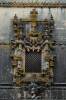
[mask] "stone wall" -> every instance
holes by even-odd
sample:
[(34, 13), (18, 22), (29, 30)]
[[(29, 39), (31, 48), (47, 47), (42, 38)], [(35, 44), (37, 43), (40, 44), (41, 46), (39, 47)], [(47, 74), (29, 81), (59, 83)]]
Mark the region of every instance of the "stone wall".
[[(49, 18), (51, 12), (53, 16), (55, 21), (55, 30), (53, 34), (54, 34), (54, 38), (55, 38), (58, 44), (56, 45), (56, 49), (55, 53), (57, 56), (57, 63), (55, 68), (54, 69), (55, 77), (54, 79), (55, 83), (65, 83), (66, 81), (66, 51), (65, 53), (66, 49), (66, 16), (65, 18), (66, 14), (66, 10), (64, 9), (57, 8), (53, 9), (43, 8), (44, 9), (37, 8), (38, 14), (38, 19)], [(27, 12), (26, 13), (26, 8), (0, 8), (0, 42), (5, 42), (3, 43), (7, 42), (10, 43), (13, 38), (14, 33), (13, 31), (12, 20), (15, 14), (17, 14), (18, 18), (27, 18), (29, 15), (32, 8), (27, 8)], [(9, 75), (7, 76), (12, 76), (11, 73), (12, 68), (10, 62), (9, 53), (10, 55), (11, 50), (4, 50), (4, 49), (1, 45), (0, 48), (0, 56), (1, 54), (0, 58), (1, 56), (0, 65), (1, 65), (0, 68), (0, 80), (2, 77), (2, 80), (4, 80), (4, 78), (3, 74), (5, 69), (5, 73)], [(9, 79), (8, 80), (8, 81), (7, 80), (7, 77), (5, 76), (5, 80), (7, 81), (7, 83), (8, 83)], [(40, 25), (38, 28), (38, 31), (42, 30), (41, 29), (41, 27), (39, 30)], [(2, 82), (1, 80), (0, 83)], [(6, 56), (6, 60), (5, 58)], [(6, 82), (4, 81), (2, 81), (4, 82)], [(6, 49), (6, 46), (5, 47)]]
[[(15, 88), (17, 87), (8, 87), (10, 86), (3, 87), (5, 86), (2, 87), (1, 85), (0, 90), (0, 100), (25, 100), (23, 98), (23, 93), (22, 88), (17, 88), (19, 87)], [(52, 87), (50, 88), (44, 88), (44, 90), (41, 95), (42, 96), (42, 100), (66, 100), (66, 87), (60, 87), (62, 88), (58, 87)], [(20, 95), (21, 93), (22, 95), (22, 96)]]
[[(48, 8), (37, 8), (37, 10), (39, 14), (38, 19), (39, 19), (43, 18), (42, 19), (47, 17), (48, 19), (50, 15), (51, 12), (53, 16), (55, 21), (55, 26), (54, 37), (56, 40), (58, 44), (56, 46), (55, 54), (57, 55), (57, 59), (56, 61), (57, 63), (55, 68), (54, 69), (54, 83), (61, 84), (66, 84), (66, 9), (56, 8), (55, 9), (53, 8), (49, 10)], [(6, 44), (5, 46), (0, 45), (0, 92), (1, 90), (0, 95), (0, 100), (19, 100), (17, 95), (21, 89), (20, 90), (16, 87), (15, 89), (12, 85), (12, 73), (11, 58), (10, 60), (9, 56), (11, 52), (10, 47), (9, 49), (5, 49), (7, 48)], [(0, 8), (0, 42), (5, 42), (3, 43), (7, 42), (10, 43), (13, 38), (14, 32), (13, 33), (12, 19), (16, 13), (19, 19), (20, 18), (24, 18), (28, 17), (30, 12), (32, 8), (26, 8), (28, 9), (24, 8)], [(59, 87), (51, 88), (47, 88), (47, 91), (45, 88), (45, 91), (43, 93), (44, 97), (42, 98), (49, 99), (66, 99), (66, 88), (61, 87), (57, 88)], [(48, 1), (50, 0), (46, 0)], [(56, 0), (58, 1), (60, 0)]]

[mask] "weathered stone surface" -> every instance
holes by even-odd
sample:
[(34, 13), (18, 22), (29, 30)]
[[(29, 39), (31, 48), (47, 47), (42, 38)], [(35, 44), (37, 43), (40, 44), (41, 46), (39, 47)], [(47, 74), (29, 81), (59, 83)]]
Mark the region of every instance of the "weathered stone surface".
[[(54, 74), (55, 74), (54, 78), (54, 82), (57, 83), (66, 83), (66, 10), (64, 9), (57, 8), (53, 9), (51, 9), (49, 10), (48, 8), (42, 9), (37, 8), (37, 9), (39, 13), (38, 19), (39, 19), (43, 18), (48, 17), (48, 16), (51, 12), (53, 16), (55, 21), (55, 25), (54, 38), (56, 39), (57, 43), (55, 54), (57, 55), (57, 59), (56, 61), (57, 63), (55, 68), (54, 69)], [(29, 13), (32, 8), (27, 8), (27, 12), (26, 13), (26, 8), (0, 8), (0, 41), (6, 42), (10, 42), (13, 38), (13, 33), (14, 35), (13, 28), (11, 20), (14, 16), (16, 13), (19, 18), (29, 17)], [(11, 52), (10, 50), (4, 50), (0, 45), (0, 84), (12, 84), (12, 75), (11, 70), (12, 72), (11, 59), (9, 57), (9, 56)], [(58, 87), (54, 88), (52, 88), (51, 90), (51, 88), (46, 90), (46, 88), (42, 94), (43, 100), (44, 98), (47, 99), (66, 99), (66, 88), (63, 89), (63, 87), (58, 89)], [(17, 95), (21, 89), (10, 87), (9, 88), (4, 86), (1, 86), (0, 89), (0, 100), (19, 100)], [(38, 25), (37, 28), (39, 32), (43, 32), (43, 30), (42, 26)], [(60, 0), (55, 0), (58, 1)], [(25, 29), (24, 32), (25, 34)], [(6, 1), (8, 0), (4, 0)], [(10, 0), (12, 1), (14, 0)], [(50, 0), (46, 0), (48, 1)], [(40, 30), (39, 28), (40, 26)], [(61, 1), (62, 3), (62, 0)]]
[[(54, 81), (58, 83), (60, 82), (62, 83), (66, 82), (66, 73), (65, 75), (66, 71), (65, 69), (66, 64), (66, 60), (65, 62), (66, 56), (65, 56), (66, 54), (65, 49), (66, 51), (66, 46), (63, 45), (63, 42), (65, 45), (66, 41), (66, 16), (65, 18), (66, 14), (66, 10), (64, 9), (57, 8), (53, 9), (50, 9), (50, 10), (47, 8), (43, 9), (45, 8), (41, 9), (37, 8), (37, 9), (39, 13), (38, 19), (49, 17), (49, 16), (51, 12), (53, 16), (55, 21), (55, 26), (54, 37), (56, 40), (58, 44), (57, 44), (56, 48), (57, 60), (57, 64), (55, 68), (54, 69), (55, 77)], [(13, 30), (12, 22), (11, 21), (15, 14), (16, 13), (19, 18), (24, 18), (25, 16), (25, 18), (29, 16), (29, 13), (32, 8), (27, 8), (27, 12), (26, 13), (26, 8), (21, 9), (23, 8), (0, 8), (0, 41), (6, 42), (10, 42), (13, 38), (14, 33)], [(1, 76), (0, 74), (1, 81), (0, 81), (2, 84), (2, 81), (8, 83), (9, 80), (12, 80), (12, 77), (8, 79), (8, 77), (12, 75), (10, 73), (10, 72), (12, 68), (11, 67), (9, 55), (9, 51), (7, 52), (3, 50), (2, 49), (1, 47), (0, 51), (1, 59), (3, 60), (0, 60), (1, 70), (0, 69), (1, 73), (0, 72)], [(37, 28), (39, 32), (43, 32), (43, 28), (39, 23), (37, 27)], [(6, 79), (5, 77), (5, 81), (4, 78), (3, 74), (4, 69), (6, 74), (5, 75)], [(24, 30), (24, 33), (28, 31), (26, 30)], [(9, 69), (10, 69), (10, 71), (6, 71)], [(26, 22), (25, 25), (27, 24)], [(61, 42), (61, 46), (60, 44)], [(8, 55), (8, 59), (7, 57)], [(6, 56), (6, 60), (5, 58)], [(7, 67), (8, 65), (8, 69)], [(7, 73), (8, 75), (6, 75)], [(6, 76), (8, 76), (7, 78)]]

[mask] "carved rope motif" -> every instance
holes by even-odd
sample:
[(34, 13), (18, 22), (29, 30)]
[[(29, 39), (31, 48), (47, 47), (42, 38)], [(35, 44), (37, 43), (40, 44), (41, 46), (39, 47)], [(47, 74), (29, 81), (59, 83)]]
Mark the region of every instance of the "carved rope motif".
[[(44, 28), (44, 33), (39, 33), (36, 29), (37, 24), (38, 20), (37, 21), (38, 11), (37, 13), (36, 9), (33, 9), (30, 13), (30, 17), (25, 19), (18, 19), (16, 15), (15, 15), (13, 20), (14, 34), (14, 40), (11, 42), (12, 46), (13, 51), (14, 49), (14, 53), (15, 54), (11, 55), (12, 60), (13, 72), (14, 79), (13, 77), (13, 82), (17, 84), (15, 85), (20, 85), (24, 82), (29, 82), (33, 80), (34, 78), (36, 81), (36, 78), (39, 83), (40, 81), (44, 83), (45, 86), (50, 85), (52, 81), (50, 80), (52, 79), (54, 75), (53, 72), (53, 68), (55, 65), (55, 60), (56, 56), (51, 54), (50, 55), (50, 51), (55, 49), (55, 43), (57, 43), (53, 40), (52, 39), (52, 35), (54, 28), (54, 20), (52, 15), (50, 16), (50, 20), (46, 19), (45, 19), (42, 21), (39, 22), (42, 23), (42, 24)], [(41, 51), (43, 56), (42, 61), (44, 58), (45, 62), (45, 65), (43, 65), (41, 73), (40, 73), (38, 77), (36, 73), (32, 73), (30, 77), (28, 78), (26, 78), (27, 74), (26, 72), (25, 74), (25, 51), (26, 49), (29, 53), (31, 49), (34, 53), (35, 50), (37, 50), (37, 52)], [(28, 34), (23, 34), (23, 25), (22, 23), (24, 22), (31, 22), (31, 32), (27, 33)]]
[(66, 3), (62, 2), (58, 2), (52, 3), (54, 2), (47, 2), (49, 3), (45, 2), (28, 2), (30, 3), (24, 2), (0, 2), (0, 7), (38, 7), (42, 8), (40, 7), (49, 8), (66, 8)]

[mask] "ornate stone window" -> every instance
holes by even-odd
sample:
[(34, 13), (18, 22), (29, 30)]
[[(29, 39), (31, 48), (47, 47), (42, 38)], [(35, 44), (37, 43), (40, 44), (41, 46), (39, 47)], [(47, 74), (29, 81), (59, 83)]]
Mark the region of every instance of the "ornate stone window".
[[(37, 19), (38, 13), (36, 10), (37, 9), (33, 9), (30, 13), (30, 14), (29, 18), (24, 19), (20, 18), (20, 20), (15, 13), (15, 15), (12, 22), (13, 22), (14, 32), (14, 38), (12, 42), (10, 43), (12, 44), (11, 47), (14, 51), (14, 54), (11, 55), (12, 60), (13, 74), (13, 83), (19, 86), (20, 86), (24, 83), (26, 83), (34, 81), (40, 83), (41, 83), (46, 86), (51, 84), (53, 81), (53, 75), (54, 77), (53, 71), (53, 67), (55, 67), (55, 60), (56, 56), (51, 53), (55, 48), (55, 43), (56, 43), (53, 39), (54, 22), (53, 16), (51, 14), (50, 19), (39, 20)], [(24, 27), (24, 23), (29, 23), (31, 24), (31, 28), (30, 31), (28, 30), (27, 34), (25, 31), (23, 34), (24, 29), (28, 26)], [(35, 27), (37, 27), (37, 23), (40, 23), (43, 27), (43, 33), (38, 32), (37, 28)], [(29, 27), (27, 28), (29, 29)]]

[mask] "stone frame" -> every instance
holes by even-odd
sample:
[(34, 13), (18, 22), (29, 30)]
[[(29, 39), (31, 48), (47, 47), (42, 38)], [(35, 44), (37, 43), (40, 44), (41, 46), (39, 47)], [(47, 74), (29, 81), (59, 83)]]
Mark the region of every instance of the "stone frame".
[[(30, 17), (25, 19), (20, 18), (19, 20), (16, 14), (15, 15), (13, 21), (12, 19), (14, 30), (14, 39), (15, 40), (11, 41), (12, 46), (11, 44), (11, 48), (14, 50), (14, 54), (11, 54), (12, 61), (13, 75), (13, 83), (18, 86), (20, 86), (24, 83), (31, 82), (31, 81), (35, 81), (39, 83), (41, 82), (43, 85), (48, 86), (46, 85), (51, 85), (54, 74), (53, 73), (53, 67), (55, 67), (55, 60), (56, 56), (52, 54), (50, 54), (50, 51), (54, 50), (55, 48), (56, 41), (52, 40), (52, 33), (54, 29), (54, 20), (52, 14), (50, 17), (50, 26), (48, 23), (48, 19), (41, 20), (37, 20), (38, 12), (37, 13), (36, 9), (33, 9), (30, 13)], [(38, 76), (36, 73), (31, 73), (30, 77), (28, 77), (29, 72), (28, 75), (25, 71), (25, 51), (26, 49), (29, 53), (31, 49), (34, 52), (36, 49), (38, 53), (41, 49), (42, 55), (42, 61), (41, 72)], [(24, 36), (22, 32), (23, 28), (22, 22), (31, 22), (31, 32), (30, 32), (25, 35)], [(44, 34), (40, 33), (37, 32), (36, 29), (37, 22), (39, 22), (43, 24), (45, 32), (44, 30)]]

